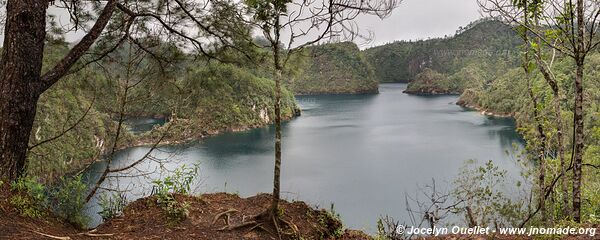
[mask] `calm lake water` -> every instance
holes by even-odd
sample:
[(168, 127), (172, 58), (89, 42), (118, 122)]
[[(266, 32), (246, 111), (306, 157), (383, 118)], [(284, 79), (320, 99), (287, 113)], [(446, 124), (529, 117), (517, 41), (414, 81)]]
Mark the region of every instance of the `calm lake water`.
[[(334, 202), (336, 212), (340, 214), (346, 227), (373, 232), (379, 215), (390, 215), (403, 222), (409, 222), (405, 207), (405, 196), (416, 192), (435, 178), (439, 188), (447, 188), (467, 159), (476, 159), (482, 161), (493, 160), (496, 165), (515, 174), (518, 170), (513, 157), (508, 155), (521, 141), (515, 130), (513, 120), (487, 117), (455, 105), (456, 96), (442, 96), (428, 97), (403, 94), (405, 84), (381, 84), (380, 94), (370, 95), (304, 96), (297, 98), (303, 111), (301, 116), (283, 125), (283, 139), (282, 192), (287, 200), (301, 200), (327, 209)], [(199, 164), (199, 183), (195, 191), (199, 193), (224, 191), (238, 193), (243, 197), (271, 191), (274, 153), (274, 127), (267, 127), (238, 133), (228, 133), (204, 139), (192, 144), (164, 147), (153, 153), (156, 161), (148, 161), (129, 173), (135, 175), (149, 171), (155, 173), (128, 178), (110, 179), (103, 187), (129, 190), (128, 200), (133, 200), (151, 192), (152, 186), (151, 181), (167, 174), (161, 172), (161, 168), (172, 169), (183, 164), (189, 166)], [(124, 165), (142, 157), (149, 148), (138, 147), (119, 152), (114, 165)], [(98, 200), (94, 199), (89, 205), (88, 213), (94, 218), (93, 226), (100, 222)], [(104, 163), (97, 163), (88, 172), (91, 178), (96, 178)]]

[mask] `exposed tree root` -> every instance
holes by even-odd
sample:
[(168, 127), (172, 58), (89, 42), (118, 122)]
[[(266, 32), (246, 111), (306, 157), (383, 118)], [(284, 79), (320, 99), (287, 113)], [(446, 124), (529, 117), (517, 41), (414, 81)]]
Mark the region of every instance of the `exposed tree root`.
[(235, 209), (229, 209), (229, 210), (222, 212), (214, 216), (212, 223), (214, 225), (217, 221), (218, 223), (219, 219), (223, 218), (224, 221), (227, 226), (230, 226), (230, 222), (231, 214), (239, 211)]
[[(282, 240), (284, 235), (288, 237), (285, 239), (294, 239), (298, 238), (298, 233), (299, 231), (297, 226), (291, 222), (286, 220), (275, 214), (270, 210), (269, 210), (255, 216), (251, 217), (252, 220), (247, 222), (243, 221), (242, 223), (235, 225), (231, 225), (226, 222), (228, 225), (218, 230), (221, 231), (229, 231), (241, 229), (248, 229), (247, 232), (253, 231), (257, 229), (260, 229), (274, 236), (278, 239)], [(226, 215), (224, 211), (221, 215), (214, 216), (218, 221), (217, 216), (221, 217), (222, 215)], [(288, 231), (284, 231), (285, 228)]]
[(62, 240), (70, 240), (71, 238), (67, 236), (68, 237), (63, 237), (51, 235), (35, 231), (32, 231), (35, 233), (43, 236), (48, 238)]
[(115, 235), (113, 234), (104, 234), (94, 233), (98, 230), (96, 229), (94, 229), (87, 232), (80, 233), (77, 235), (82, 235), (92, 237), (110, 237)]
[(219, 229), (221, 231), (228, 231), (235, 230), (251, 226), (256, 225), (259, 223), (255, 221), (249, 221), (251, 222), (246, 222), (236, 225), (228, 225), (224, 227)]

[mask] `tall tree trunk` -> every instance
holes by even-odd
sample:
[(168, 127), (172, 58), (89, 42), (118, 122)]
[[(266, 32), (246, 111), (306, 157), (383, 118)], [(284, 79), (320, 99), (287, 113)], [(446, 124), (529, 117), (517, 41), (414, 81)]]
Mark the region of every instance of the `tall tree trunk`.
[(539, 113), (537, 109), (538, 101), (537, 97), (533, 91), (533, 87), (531, 85), (531, 77), (529, 76), (527, 77), (528, 85), (528, 90), (533, 106), (533, 116), (536, 127), (537, 133), (539, 140), (535, 147), (535, 157), (539, 164), (538, 186), (539, 190), (538, 202), (542, 217), (544, 221), (547, 217), (545, 205), (545, 193), (546, 195), (545, 186), (545, 177), (546, 169), (545, 156), (546, 144), (547, 138), (543, 127), (541, 123), (542, 120)]
[(36, 113), (36, 105), (40, 95), (65, 75), (70, 68), (90, 47), (100, 35), (110, 20), (117, 4), (117, 0), (109, 0), (106, 4), (95, 23), (88, 32), (53, 68), (42, 76), (41, 74), (46, 33), (46, 11), (48, 7), (48, 0), (9, 0), (6, 9), (7, 15), (6, 20), (2, 58), (0, 65), (1, 70), (0, 85), (0, 178), (15, 179), (22, 175), (26, 170), (26, 158), (29, 139)]
[(278, 213), (278, 205), (280, 198), (280, 183), (281, 161), (281, 145), (282, 141), (281, 118), (281, 70), (277, 69), (275, 79), (275, 126), (276, 130), (275, 137), (275, 156), (274, 177), (273, 196), (271, 209), (275, 215)]
[(557, 130), (557, 143), (558, 151), (560, 162), (560, 173), (562, 177), (560, 181), (561, 185), (562, 197), (562, 210), (563, 218), (570, 215), (569, 207), (568, 192), (568, 185), (566, 179), (567, 178), (566, 174), (567, 164), (566, 166), (564, 140), (563, 129), (562, 112), (560, 104), (560, 93), (556, 91), (555, 96), (555, 106)]
[(562, 176), (560, 182), (561, 186), (562, 198), (562, 204), (561, 211), (564, 217), (569, 216), (568, 195), (568, 188), (566, 178), (566, 170), (565, 151), (563, 131), (563, 126), (562, 115), (560, 91), (555, 83), (552, 88), (553, 88), (554, 104), (556, 128), (557, 129), (556, 138), (559, 161), (560, 161), (560, 175)]
[[(565, 217), (569, 215), (568, 196), (568, 188), (566, 178), (566, 170), (565, 151), (563, 131), (563, 127), (561, 103), (560, 90), (558, 83), (551, 71), (551, 66), (548, 66), (543, 60), (541, 47), (543, 43), (540, 37), (536, 38), (537, 47), (535, 57), (538, 67), (544, 78), (553, 91), (553, 102), (555, 113), (555, 121), (557, 133), (556, 134), (556, 141), (560, 166), (562, 201), (562, 213)], [(540, 25), (538, 8), (535, 9), (535, 29), (540, 29)]]
[(565, 157), (565, 151), (563, 131), (563, 127), (562, 114), (560, 92), (557, 85), (555, 81), (551, 81), (551, 85), (553, 92), (554, 99), (553, 104), (554, 104), (556, 129), (557, 129), (556, 138), (559, 161), (560, 161), (560, 175), (562, 176), (560, 182), (561, 186), (562, 198), (562, 204), (561, 211), (564, 217), (569, 215), (568, 188), (566, 178), (566, 169), (567, 169)]
[(575, 49), (576, 72), (575, 87), (575, 105), (574, 118), (575, 130), (574, 135), (575, 141), (573, 167), (573, 217), (576, 222), (581, 222), (581, 196), (582, 174), (582, 169), (584, 144), (584, 118), (583, 103), (584, 99), (583, 80), (585, 54), (584, 23), (584, 0), (577, 0), (577, 38), (577, 46)]
[(282, 69), (280, 57), (281, 48), (280, 50), (279, 40), (281, 28), (280, 25), (279, 17), (276, 17), (274, 29), (275, 35), (274, 41), (271, 42), (273, 50), (273, 55), (275, 74), (275, 126), (276, 130), (275, 137), (275, 157), (274, 174), (273, 195), (271, 207), (271, 212), (274, 216), (278, 216), (280, 196), (280, 189), (281, 157), (282, 132), (281, 125), (281, 87)]
[(582, 60), (578, 60), (576, 73), (575, 88), (575, 111), (574, 115), (575, 127), (575, 143), (574, 150), (573, 173), (573, 217), (576, 222), (581, 222), (581, 199), (582, 177), (582, 168), (584, 144), (584, 123), (583, 100), (583, 72), (584, 68)]
[[(560, 89), (556, 80), (552, 74), (550, 69), (542, 59), (541, 57), (542, 53), (541, 48), (542, 42), (538, 37), (537, 42), (537, 46), (535, 57), (538, 67), (544, 78), (552, 90), (553, 94), (553, 103), (555, 114), (555, 121), (557, 133), (556, 134), (556, 146), (560, 163), (561, 186), (562, 196), (562, 206), (561, 211), (564, 217), (569, 215), (568, 196), (568, 188), (566, 178), (566, 169), (565, 152), (563, 130), (562, 112), (561, 105)], [(536, 28), (539, 27), (538, 21), (536, 19)]]
[(0, 178), (13, 180), (24, 174), (26, 167), (26, 157), (29, 139), (36, 113), (37, 101), (44, 88), (41, 79), (41, 71), (43, 59), (43, 52), (46, 33), (46, 17), (47, 1), (37, 0), (15, 0), (7, 2), (7, 15), (5, 29), (4, 47), (0, 64), (1, 69), (0, 88)]
[[(537, 135), (539, 139), (539, 143), (535, 143), (534, 155), (539, 164), (538, 187), (538, 204), (543, 220), (547, 218), (545, 203), (545, 174), (546, 170), (545, 163), (546, 135), (542, 123), (540, 114), (537, 109), (538, 100), (533, 90), (530, 65), (531, 61), (530, 56), (532, 49), (529, 42), (529, 32), (525, 31), (522, 37), (524, 41), (524, 48), (525, 48), (522, 66), (525, 72), (525, 76), (527, 84), (527, 90), (533, 106), (532, 109), (533, 119), (536, 127)], [(531, 27), (531, 22), (528, 14), (523, 14), (524, 26)], [(524, 9), (528, 10), (529, 8), (528, 1), (524, 1)], [(535, 17), (533, 22), (537, 21), (537, 13), (534, 12)]]

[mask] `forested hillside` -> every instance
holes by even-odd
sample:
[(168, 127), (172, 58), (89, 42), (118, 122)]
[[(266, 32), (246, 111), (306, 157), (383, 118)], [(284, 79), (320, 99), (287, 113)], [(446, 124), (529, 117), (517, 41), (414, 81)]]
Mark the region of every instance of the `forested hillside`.
[[(164, 132), (164, 142), (184, 142), (225, 131), (234, 131), (263, 126), (273, 122), (274, 116), (273, 104), (274, 82), (270, 79), (253, 74), (251, 69), (223, 63), (190, 62), (190, 57), (176, 50), (167, 48), (158, 51), (165, 55), (170, 55), (180, 61), (162, 71), (155, 71), (161, 68), (137, 47), (124, 45), (111, 54), (111, 61), (105, 61), (73, 73), (54, 86), (41, 97), (30, 143), (31, 148), (29, 173), (45, 180), (52, 181), (68, 173), (76, 172), (110, 152), (116, 138), (118, 148), (144, 144), (151, 144)], [(131, 120), (139, 117), (164, 119), (167, 123), (163, 126), (156, 126), (155, 130), (139, 135), (126, 131)], [(286, 120), (300, 113), (292, 93), (284, 89), (282, 101), (282, 115)], [(56, 43), (47, 49), (46, 65), (52, 64), (53, 56), (62, 55), (67, 48), (66, 43)], [(120, 120), (123, 124), (119, 136), (115, 136)]]
[[(238, 60), (232, 64), (189, 61), (190, 57), (175, 49), (166, 47), (160, 51), (179, 61), (161, 73), (155, 71), (160, 67), (145, 56), (141, 50), (126, 44), (110, 55), (112, 60), (99, 63), (80, 70), (70, 75), (42, 95), (31, 140), (30, 173), (48, 180), (56, 179), (68, 173), (72, 173), (99, 159), (111, 149), (118, 123), (121, 103), (126, 86), (136, 86), (127, 88), (127, 103), (123, 108), (125, 130), (130, 119), (143, 118), (163, 119), (168, 123), (151, 132), (136, 135), (128, 131), (120, 132), (118, 146), (125, 147), (151, 143), (164, 129), (166, 142), (182, 142), (225, 131), (234, 131), (263, 126), (274, 121), (273, 97), (274, 87), (269, 68), (239, 60), (244, 58), (232, 53), (222, 53), (224, 57)], [(302, 54), (294, 57), (298, 65), (286, 71), (290, 91), (283, 89), (282, 113), (286, 120), (300, 113), (294, 99), (294, 94), (353, 93), (364, 93), (377, 92), (378, 85), (374, 78), (373, 71), (354, 43), (337, 43), (312, 47)], [(57, 42), (47, 49), (46, 66), (51, 65), (55, 56), (59, 56), (67, 50), (67, 43)], [(144, 63), (135, 69), (128, 69), (127, 61)], [(266, 54), (264, 50), (255, 49), (257, 56)], [(136, 53), (143, 57), (135, 58)]]
[(341, 43), (334, 43), (315, 46), (305, 49), (304, 56), (306, 64), (301, 75), (296, 78), (288, 82), (292, 91), (296, 94), (304, 95), (311, 94), (324, 94), (331, 93), (335, 94), (354, 93), (376, 93), (378, 90), (378, 84), (375, 78), (374, 71), (370, 64), (366, 60), (356, 44), (351, 42), (345, 42)]
[[(379, 82), (408, 82), (414, 80), (419, 73), (426, 69), (430, 69), (443, 74), (451, 75), (459, 72), (464, 68), (468, 66), (484, 64), (488, 66), (493, 66), (497, 69), (502, 69), (505, 64), (512, 66), (518, 63), (518, 51), (517, 46), (522, 42), (510, 27), (496, 20), (483, 19), (469, 24), (466, 28), (461, 27), (455, 36), (443, 38), (413, 41), (399, 41), (363, 50), (368, 61), (375, 69), (376, 76)], [(502, 66), (495, 67), (498, 63)]]
[[(571, 87), (574, 83), (575, 75), (572, 69), (574, 64), (571, 59), (562, 56), (556, 58), (552, 69), (559, 87), (566, 90), (558, 95), (558, 99), (554, 96), (552, 90), (538, 71), (534, 72), (529, 86), (521, 68), (506, 69), (505, 73), (489, 80), (488, 84), (467, 89), (461, 96), (458, 104), (490, 113), (494, 115), (511, 115), (516, 119), (519, 132), (528, 142), (527, 147), (533, 149), (540, 144), (538, 131), (542, 130), (550, 140), (546, 144), (550, 154), (544, 159), (549, 169), (561, 169), (560, 156), (557, 152), (561, 144), (557, 143), (555, 139), (559, 130), (564, 135), (564, 149), (573, 149), (573, 133), (569, 130), (573, 129), (574, 99), (574, 93)], [(583, 180), (585, 184), (582, 193), (584, 199), (582, 209), (584, 216), (594, 216), (600, 212), (600, 191), (600, 183), (596, 166), (600, 166), (600, 53), (595, 52), (586, 59), (587, 68), (584, 73), (586, 80), (584, 84), (586, 106), (584, 124), (587, 135), (585, 139), (586, 148), (583, 154), (586, 164), (595, 167), (584, 168)], [(558, 114), (562, 117), (558, 120), (555, 102), (558, 102), (561, 110)], [(558, 209), (560, 204), (556, 203), (552, 207)], [(570, 159), (572, 154), (567, 154), (565, 158)], [(531, 96), (535, 96), (535, 106)], [(568, 172), (568, 177), (572, 178), (572, 173)], [(554, 172), (555, 170), (548, 170), (549, 174)], [(549, 179), (545, 184), (552, 184)], [(569, 192), (556, 195), (569, 194)], [(562, 124), (556, 126), (557, 122)]]

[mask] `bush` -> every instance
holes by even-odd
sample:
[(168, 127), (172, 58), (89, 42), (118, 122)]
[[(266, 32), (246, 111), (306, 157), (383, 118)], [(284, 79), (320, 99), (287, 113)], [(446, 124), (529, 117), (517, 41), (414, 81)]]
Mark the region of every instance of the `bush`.
[(22, 216), (36, 218), (42, 218), (45, 214), (45, 208), (47, 200), (45, 193), (45, 186), (38, 182), (37, 178), (33, 177), (22, 177), (16, 181), (11, 184), (11, 191), (17, 191), (17, 194), (11, 197), (10, 203)]
[(81, 228), (85, 227), (89, 222), (89, 217), (85, 215), (84, 211), (86, 202), (85, 199), (87, 192), (87, 186), (82, 180), (81, 175), (72, 178), (66, 177), (61, 178), (60, 182), (49, 190), (49, 199), (51, 209), (56, 215)]
[(399, 224), (399, 221), (394, 220), (394, 218), (387, 216), (384, 217), (380, 217), (377, 221), (377, 234), (375, 235), (375, 239), (378, 240), (398, 240), (405, 239), (405, 237), (402, 233), (398, 232), (398, 228), (403, 228), (403, 226)]
[(46, 210), (50, 210), (59, 217), (79, 227), (85, 227), (90, 219), (84, 214), (85, 204), (85, 195), (87, 191), (87, 186), (81, 181), (81, 175), (73, 178), (62, 178), (55, 186), (47, 187), (40, 183), (36, 177), (26, 177), (20, 178), (11, 184), (11, 190), (17, 192), (10, 200), (11, 205), (16, 208), (22, 216), (36, 218), (40, 218), (46, 216)]
[(99, 198), (99, 206), (103, 209), (97, 213), (101, 216), (104, 221), (117, 217), (121, 215), (127, 203), (126, 195), (122, 193), (114, 193), (110, 196), (105, 195), (107, 194), (102, 194)]
[(341, 237), (343, 235), (344, 231), (340, 215), (335, 211), (333, 202), (331, 203), (329, 211), (322, 210), (318, 220), (320, 225), (324, 228), (327, 229), (329, 234), (334, 237), (337, 238)]
[(184, 165), (175, 170), (173, 175), (168, 176), (161, 180), (157, 180), (153, 181), (154, 185), (154, 194), (157, 198), (157, 204), (165, 211), (169, 224), (173, 225), (179, 223), (187, 218), (189, 205), (184, 202), (179, 203), (173, 194), (188, 194), (191, 190), (192, 184), (198, 172), (198, 167), (197, 165), (192, 168), (189, 168)]

